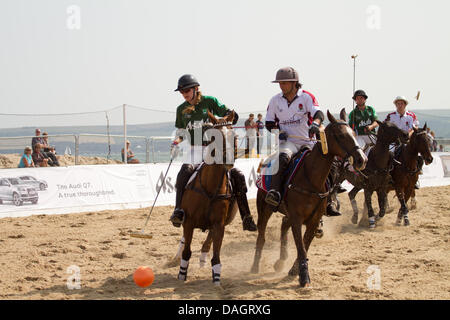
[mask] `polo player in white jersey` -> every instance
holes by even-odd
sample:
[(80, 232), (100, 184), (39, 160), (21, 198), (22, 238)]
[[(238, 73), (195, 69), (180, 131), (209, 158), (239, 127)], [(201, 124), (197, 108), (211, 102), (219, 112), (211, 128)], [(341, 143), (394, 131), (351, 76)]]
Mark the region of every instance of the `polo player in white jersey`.
[[(265, 202), (277, 208), (281, 201), (281, 187), (283, 175), (287, 168), (292, 157), (304, 146), (312, 147), (315, 142), (311, 139), (320, 133), (319, 128), (324, 119), (324, 114), (320, 109), (317, 101), (313, 94), (301, 89), (302, 85), (299, 82), (298, 72), (289, 66), (278, 70), (276, 78), (272, 83), (279, 83), (282, 92), (276, 95), (270, 100), (266, 116), (266, 128), (270, 131), (273, 129), (280, 129), (279, 137), (280, 141), (279, 148), (278, 171), (272, 176), (271, 189), (266, 195)], [(328, 215), (341, 215), (335, 209)]]
[[(413, 112), (407, 110), (406, 107), (408, 104), (408, 100), (403, 96), (398, 96), (393, 102), (396, 107), (396, 111), (388, 114), (385, 120), (394, 123), (398, 127), (403, 130), (408, 132), (410, 137), (413, 132), (413, 128), (419, 128), (419, 122), (416, 116)], [(420, 155), (418, 161), (418, 169), (422, 170), (423, 163), (423, 159)], [(394, 144), (391, 148), (391, 150), (396, 156), (399, 149)], [(415, 188), (418, 189), (418, 184), (417, 182)]]

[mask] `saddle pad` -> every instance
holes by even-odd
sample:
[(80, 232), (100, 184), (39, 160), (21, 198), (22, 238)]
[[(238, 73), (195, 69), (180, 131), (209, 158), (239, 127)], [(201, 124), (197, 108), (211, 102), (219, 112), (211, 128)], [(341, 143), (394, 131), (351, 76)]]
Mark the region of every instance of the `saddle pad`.
[[(268, 192), (271, 188), (271, 184), (272, 178), (271, 169), (272, 161), (267, 161), (269, 162), (261, 164), (261, 172), (256, 181), (256, 186), (264, 191)], [(306, 155), (312, 150), (307, 149), (301, 152), (299, 156), (295, 156), (293, 160), (291, 160), (287, 170), (284, 172), (283, 177), (288, 177), (283, 184), (284, 185), (289, 184), (292, 178), (300, 167)]]

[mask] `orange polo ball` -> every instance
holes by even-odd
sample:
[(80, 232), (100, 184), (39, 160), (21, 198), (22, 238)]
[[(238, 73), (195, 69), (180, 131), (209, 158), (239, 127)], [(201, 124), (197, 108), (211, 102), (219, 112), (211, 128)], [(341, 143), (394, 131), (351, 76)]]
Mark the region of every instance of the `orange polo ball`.
[(146, 266), (139, 266), (134, 273), (133, 278), (134, 282), (140, 287), (147, 287), (151, 285), (153, 283), (154, 279), (154, 274), (151, 268), (150, 268)]

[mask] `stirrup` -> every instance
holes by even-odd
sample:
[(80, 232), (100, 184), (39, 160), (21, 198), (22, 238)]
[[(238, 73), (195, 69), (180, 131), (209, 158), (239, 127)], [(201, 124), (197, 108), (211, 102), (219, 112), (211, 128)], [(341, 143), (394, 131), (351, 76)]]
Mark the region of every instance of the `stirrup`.
[(169, 220), (170, 220), (175, 227), (179, 227), (183, 224), (185, 216), (183, 209), (175, 208), (175, 209), (171, 216)]
[(265, 202), (271, 205), (276, 207), (280, 205), (281, 200), (281, 196), (279, 192), (273, 189), (267, 193), (267, 194), (265, 198)]

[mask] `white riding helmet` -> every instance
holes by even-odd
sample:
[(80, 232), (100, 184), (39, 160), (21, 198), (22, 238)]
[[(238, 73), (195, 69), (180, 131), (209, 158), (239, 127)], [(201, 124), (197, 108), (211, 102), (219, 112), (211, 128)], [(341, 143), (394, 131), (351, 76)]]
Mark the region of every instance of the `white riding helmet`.
[(397, 96), (393, 102), (395, 104), (396, 102), (401, 100), (405, 102), (407, 106), (408, 104), (408, 99), (407, 101), (406, 97), (402, 96)]

